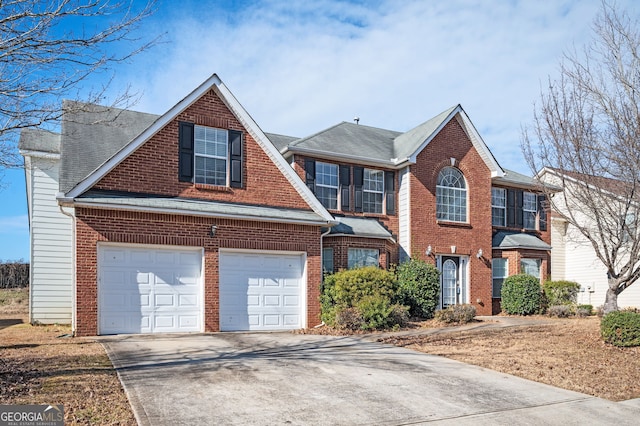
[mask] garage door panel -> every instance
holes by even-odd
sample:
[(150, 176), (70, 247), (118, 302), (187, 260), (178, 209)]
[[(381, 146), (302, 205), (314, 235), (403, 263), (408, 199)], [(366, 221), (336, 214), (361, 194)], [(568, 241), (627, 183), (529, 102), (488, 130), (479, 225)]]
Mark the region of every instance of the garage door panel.
[(99, 300), (100, 334), (202, 331), (202, 291), (201, 268), (202, 255), (200, 250), (174, 248), (170, 249), (102, 246), (99, 250)]
[(286, 254), (259, 252), (260, 253), (220, 252), (220, 325), (222, 331), (243, 330), (264, 330), (293, 329), (302, 327), (304, 310), (302, 294), (303, 290), (303, 256)]

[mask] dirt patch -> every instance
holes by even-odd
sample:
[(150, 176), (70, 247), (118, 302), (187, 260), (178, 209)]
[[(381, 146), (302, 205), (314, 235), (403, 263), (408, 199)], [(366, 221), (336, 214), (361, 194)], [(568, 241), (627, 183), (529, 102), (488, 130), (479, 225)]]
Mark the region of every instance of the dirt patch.
[(16, 306), (10, 305), (0, 307), (0, 401), (4, 404), (64, 404), (66, 425), (84, 424), (108, 424), (135, 425), (136, 422), (118, 378), (102, 346), (90, 339), (68, 337), (72, 331), (69, 326), (52, 325), (42, 326), (31, 326), (28, 322), (28, 317), (23, 304), (20, 314), (15, 314)]
[(527, 379), (615, 401), (640, 398), (640, 347), (630, 348), (620, 348), (606, 344), (601, 340), (599, 331), (600, 319), (596, 317), (588, 318), (559, 320), (547, 325), (526, 326), (459, 331), (417, 336), (396, 336), (379, 339), (383, 342), (453, 359), (521, 377)]

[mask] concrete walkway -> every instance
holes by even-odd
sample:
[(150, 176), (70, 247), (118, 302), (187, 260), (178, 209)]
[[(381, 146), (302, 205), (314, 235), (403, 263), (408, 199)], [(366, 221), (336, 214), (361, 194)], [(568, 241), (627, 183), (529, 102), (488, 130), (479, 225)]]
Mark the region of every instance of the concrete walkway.
[[(100, 338), (117, 370), (140, 425), (218, 424), (259, 425), (284, 424), (341, 425), (478, 424), (541, 424), (562, 425), (605, 424), (636, 425), (640, 416), (640, 407), (631, 402), (626, 404), (612, 402), (534, 382), (440, 357), (375, 342), (372, 335), (362, 338), (303, 335), (288, 333), (217, 333), (149, 336), (117, 336)], [(496, 323), (476, 323), (469, 326), (514, 326), (503, 321)]]

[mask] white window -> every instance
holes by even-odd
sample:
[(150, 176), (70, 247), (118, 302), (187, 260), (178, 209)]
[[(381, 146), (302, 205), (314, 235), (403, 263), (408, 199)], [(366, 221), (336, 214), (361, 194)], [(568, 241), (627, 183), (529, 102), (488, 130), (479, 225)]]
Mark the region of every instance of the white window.
[(330, 248), (323, 248), (322, 255), (323, 274), (332, 274), (334, 271), (333, 248), (328, 247)]
[(316, 162), (316, 196), (325, 208), (335, 210), (337, 209), (338, 189), (338, 165), (320, 162)]
[(384, 172), (379, 170), (365, 169), (364, 168), (363, 191), (363, 211), (370, 213), (382, 213), (383, 206), (384, 184)]
[(376, 249), (352, 248), (348, 248), (348, 269), (368, 266), (379, 266), (379, 251)]
[(508, 259), (504, 258), (496, 258), (492, 260), (492, 277), (493, 283), (492, 298), (501, 298), (501, 289), (504, 282), (508, 275)]
[(523, 192), (523, 227), (526, 229), (536, 229), (537, 200), (536, 194), (528, 192)]
[(492, 196), (491, 200), (492, 206), (492, 226), (506, 226), (506, 190), (502, 188), (492, 188)]
[(528, 274), (533, 276), (539, 279), (540, 277), (541, 259), (527, 259), (523, 258), (520, 265), (522, 274)]
[(228, 144), (228, 132), (225, 130), (195, 125), (194, 128), (195, 156), (195, 183), (198, 183), (223, 186), (227, 185), (227, 166)]
[(436, 188), (436, 207), (438, 220), (458, 222), (467, 222), (467, 193), (465, 180), (461, 172), (453, 167), (446, 167), (439, 173)]

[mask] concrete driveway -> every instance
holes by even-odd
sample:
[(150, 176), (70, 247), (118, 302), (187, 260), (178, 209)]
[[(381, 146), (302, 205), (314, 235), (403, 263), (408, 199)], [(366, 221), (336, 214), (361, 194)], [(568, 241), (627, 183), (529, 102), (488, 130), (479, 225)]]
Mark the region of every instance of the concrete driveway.
[(101, 339), (120, 376), (139, 423), (143, 425), (274, 425), (278, 424), (309, 425), (411, 425), (433, 422), (440, 424), (515, 424), (524, 425), (638, 424), (640, 409), (541, 384), (435, 356), (351, 337), (312, 336), (287, 333), (219, 333), (203, 334), (143, 336), (116, 336)]

